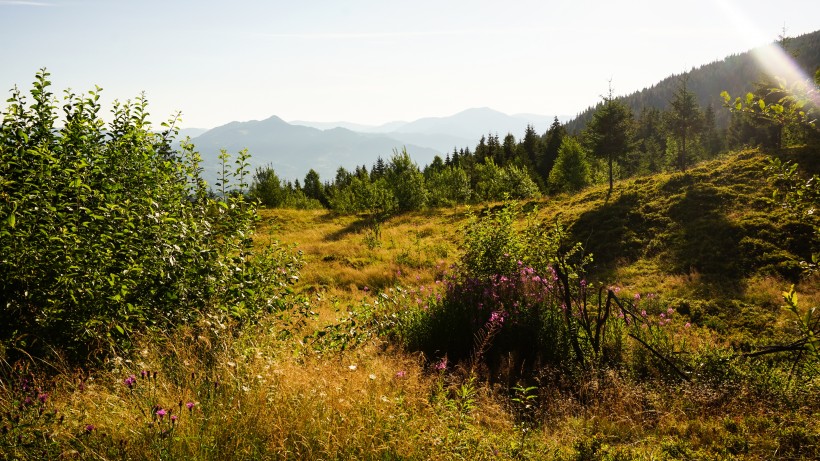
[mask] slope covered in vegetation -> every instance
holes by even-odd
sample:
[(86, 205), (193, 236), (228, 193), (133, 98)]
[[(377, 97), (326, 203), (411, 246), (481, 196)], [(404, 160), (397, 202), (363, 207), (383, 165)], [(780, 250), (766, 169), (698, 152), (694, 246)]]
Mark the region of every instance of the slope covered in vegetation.
[[(323, 210), (262, 210), (254, 244), (259, 250), (277, 240), (298, 245), (305, 263), (300, 278), (277, 311), (241, 328), (228, 317), (213, 315), (138, 339), (138, 353), (113, 357), (103, 365), (79, 372), (57, 359), (3, 363), (0, 397), (3, 409), (0, 459), (78, 458), (83, 459), (305, 459), (328, 458), (387, 459), (814, 459), (820, 452), (817, 363), (789, 352), (754, 355), (801, 336), (793, 313), (782, 308), (781, 292), (796, 281), (801, 313), (820, 302), (817, 278), (799, 279), (795, 269), (817, 243), (803, 223), (771, 197), (775, 187), (765, 170), (770, 154), (753, 150), (734, 153), (682, 173), (661, 174), (617, 182), (611, 196), (604, 185), (546, 200), (400, 214), (385, 221), (375, 236), (366, 216), (337, 215)], [(464, 270), (478, 281), (482, 266), (490, 275), (519, 267), (505, 252), (520, 250), (534, 275), (543, 269), (536, 257), (553, 250), (517, 244), (537, 234), (561, 246), (552, 233), (556, 219), (563, 223), (565, 244), (579, 241), (592, 257), (576, 287), (603, 284), (636, 316), (634, 326), (614, 316), (603, 340), (609, 359), (598, 362), (579, 336), (587, 362), (578, 365), (570, 348), (564, 360), (506, 370), (494, 361), (510, 343), (504, 332), (531, 321), (499, 306), (466, 345), (466, 359), (425, 348), (417, 327), (465, 294)], [(817, 152), (792, 150), (777, 155), (810, 164)], [(485, 242), (503, 242), (488, 252), (473, 253)], [(545, 308), (547, 301), (518, 296)], [(553, 326), (563, 332), (563, 316)], [(560, 260), (549, 264), (560, 274)], [(589, 304), (592, 320), (599, 309)]]

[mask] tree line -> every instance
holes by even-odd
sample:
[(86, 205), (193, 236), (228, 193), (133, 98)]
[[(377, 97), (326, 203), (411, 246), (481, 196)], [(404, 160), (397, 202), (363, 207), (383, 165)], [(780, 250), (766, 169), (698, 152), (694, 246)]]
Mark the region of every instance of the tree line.
[(767, 123), (741, 113), (731, 116), (738, 119), (736, 133), (718, 128), (714, 108), (700, 106), (683, 76), (667, 110), (646, 107), (636, 114), (610, 91), (581, 133), (572, 136), (556, 117), (546, 132), (539, 134), (531, 124), (519, 140), (511, 132), (502, 137), (493, 133), (482, 136), (474, 148), (457, 148), (423, 167), (418, 166), (404, 150), (395, 151), (389, 159), (378, 158), (372, 166), (361, 165), (351, 170), (339, 166), (333, 179), (323, 180), (312, 168), (301, 182), (281, 180), (271, 165), (260, 167), (255, 170), (249, 194), (267, 207), (300, 208), (325, 208), (344, 213), (374, 212), (380, 214), (500, 200), (505, 198), (526, 199), (549, 194), (577, 191), (589, 185), (608, 182), (611, 190), (614, 180), (672, 170), (685, 170), (696, 161), (712, 158), (728, 148), (769, 139)]

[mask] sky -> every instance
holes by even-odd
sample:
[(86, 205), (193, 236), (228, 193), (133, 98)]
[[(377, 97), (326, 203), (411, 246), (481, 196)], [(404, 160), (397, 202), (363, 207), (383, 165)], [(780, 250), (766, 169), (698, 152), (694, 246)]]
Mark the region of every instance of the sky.
[(212, 128), (232, 121), (260, 120), (276, 115), (286, 120), (343, 121), (375, 125), (398, 120), (410, 121), (427, 116), (447, 116), (473, 107), (489, 107), (509, 114), (574, 115), (600, 100), (610, 83), (616, 96), (646, 88), (666, 77), (771, 42), (785, 30), (790, 37), (820, 29), (820, 0), (691, 0), (683, 1), (419, 0), (399, 2), (387, 0), (236, 0), (228, 2), (205, 0), (0, 0), (0, 91), (28, 90), (38, 69), (46, 67), (59, 96), (66, 87), (78, 93), (102, 86), (103, 102), (132, 99), (144, 92), (155, 124), (181, 110), (184, 127)]

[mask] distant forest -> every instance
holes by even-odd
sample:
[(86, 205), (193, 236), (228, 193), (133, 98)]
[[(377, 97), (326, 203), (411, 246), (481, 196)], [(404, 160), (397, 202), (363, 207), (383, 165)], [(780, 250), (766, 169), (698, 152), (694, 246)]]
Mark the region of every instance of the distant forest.
[[(684, 74), (688, 79), (688, 88), (696, 97), (698, 104), (704, 108), (710, 105), (717, 109), (722, 105), (721, 92), (726, 91), (733, 95), (741, 95), (754, 90), (757, 83), (765, 80), (764, 69), (755, 58), (752, 52), (744, 52), (692, 69)], [(617, 98), (636, 113), (645, 108), (665, 110), (673, 97), (680, 75), (673, 75), (648, 88)], [(813, 75), (820, 63), (820, 30), (794, 38), (785, 38), (784, 49), (794, 60), (797, 65), (809, 76)], [(593, 114), (603, 103), (585, 109), (566, 125), (567, 131), (574, 134), (580, 133), (591, 119)], [(730, 123), (730, 112), (721, 110), (716, 110), (716, 125), (722, 129), (728, 128)]]

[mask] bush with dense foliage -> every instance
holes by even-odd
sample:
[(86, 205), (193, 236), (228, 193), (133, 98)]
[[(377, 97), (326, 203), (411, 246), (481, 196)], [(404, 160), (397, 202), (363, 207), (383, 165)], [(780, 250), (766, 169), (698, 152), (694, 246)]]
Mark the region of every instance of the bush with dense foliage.
[(201, 177), (200, 158), (191, 145), (183, 142), (181, 150), (174, 149), (175, 119), (156, 134), (149, 123), (146, 98), (114, 104), (112, 121), (106, 125), (100, 116), (99, 88), (82, 97), (68, 91), (60, 106), (50, 90), (49, 73), (38, 72), (29, 101), (15, 87), (0, 126), (0, 342), (7, 347), (33, 351), (53, 346), (78, 358), (129, 345), (136, 333), (152, 327), (162, 329), (209, 314), (243, 318), (280, 302), (281, 287), (294, 275), (300, 264), (287, 250), (275, 244), (262, 256), (251, 259), (250, 238), (256, 218), (255, 206), (233, 190), (247, 188), (247, 154), (240, 154), (234, 171), (229, 171), (226, 154), (222, 158), (221, 196), (212, 195)]

